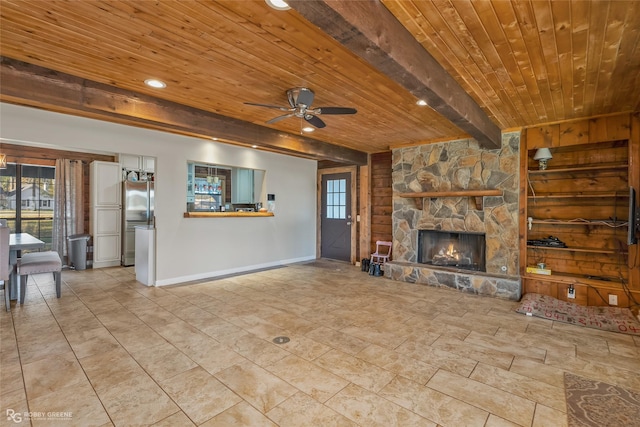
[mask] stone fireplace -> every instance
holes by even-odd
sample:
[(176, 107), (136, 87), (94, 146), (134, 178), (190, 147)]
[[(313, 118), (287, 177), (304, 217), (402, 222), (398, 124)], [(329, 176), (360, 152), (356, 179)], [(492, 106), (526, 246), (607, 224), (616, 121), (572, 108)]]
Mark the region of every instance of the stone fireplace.
[[(520, 133), (502, 134), (502, 148), (493, 150), (481, 149), (475, 140), (468, 139), (411, 147), (393, 149), (393, 260), (385, 266), (385, 276), (397, 280), (453, 288), (466, 292), (518, 300), (521, 295), (521, 281), (518, 275), (519, 267), (518, 199), (519, 189), (519, 151)], [(497, 195), (469, 197), (472, 192), (492, 189)], [(481, 247), (460, 249), (461, 239), (466, 239)], [(413, 197), (408, 194), (427, 193), (428, 197)]]

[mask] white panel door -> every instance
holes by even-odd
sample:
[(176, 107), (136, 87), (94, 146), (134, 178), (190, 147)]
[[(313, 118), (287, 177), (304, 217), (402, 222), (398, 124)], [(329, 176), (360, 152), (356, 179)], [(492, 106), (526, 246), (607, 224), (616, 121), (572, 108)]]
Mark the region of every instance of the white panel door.
[(119, 234), (121, 226), (121, 209), (117, 208), (95, 208), (94, 212), (96, 220), (96, 226), (94, 232), (96, 235), (115, 234)]
[(142, 168), (145, 172), (154, 173), (155, 173), (155, 157), (151, 157), (143, 156), (142, 159)]
[(95, 161), (91, 163), (91, 192), (92, 204), (94, 207), (101, 206), (120, 206), (121, 202), (121, 172), (119, 163)]
[(119, 154), (119, 160), (120, 164), (123, 169), (132, 170), (140, 170), (142, 165), (141, 164), (141, 156), (135, 155), (123, 154)]
[(120, 265), (120, 235), (106, 235), (104, 236), (100, 236), (94, 237), (94, 268)]

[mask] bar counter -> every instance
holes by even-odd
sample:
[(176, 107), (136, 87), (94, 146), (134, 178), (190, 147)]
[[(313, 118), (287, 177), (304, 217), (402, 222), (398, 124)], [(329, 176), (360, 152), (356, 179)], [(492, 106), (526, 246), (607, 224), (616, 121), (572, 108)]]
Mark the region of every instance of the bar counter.
[(186, 218), (208, 218), (231, 217), (272, 217), (275, 215), (271, 212), (185, 212), (183, 216)]

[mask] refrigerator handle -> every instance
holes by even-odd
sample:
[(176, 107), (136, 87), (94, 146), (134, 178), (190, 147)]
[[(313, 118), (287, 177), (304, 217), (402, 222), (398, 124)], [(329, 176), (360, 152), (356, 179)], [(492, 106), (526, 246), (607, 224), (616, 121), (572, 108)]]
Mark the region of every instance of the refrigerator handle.
[(150, 225), (151, 221), (150, 215), (151, 191), (151, 186), (149, 181), (148, 180), (146, 184), (147, 190), (147, 201), (146, 205), (147, 225)]

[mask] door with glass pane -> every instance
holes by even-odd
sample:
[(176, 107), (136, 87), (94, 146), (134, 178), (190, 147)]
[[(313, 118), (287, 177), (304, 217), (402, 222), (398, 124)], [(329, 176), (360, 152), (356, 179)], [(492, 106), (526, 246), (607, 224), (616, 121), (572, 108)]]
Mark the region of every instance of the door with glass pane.
[(55, 167), (9, 163), (6, 169), (0, 169), (0, 219), (6, 219), (12, 233), (28, 233), (45, 242), (45, 249), (51, 249), (53, 223), (55, 182)]
[(327, 174), (322, 176), (321, 215), (321, 257), (346, 261), (351, 261), (351, 225), (352, 221), (351, 214), (351, 173), (339, 173), (337, 174)]

